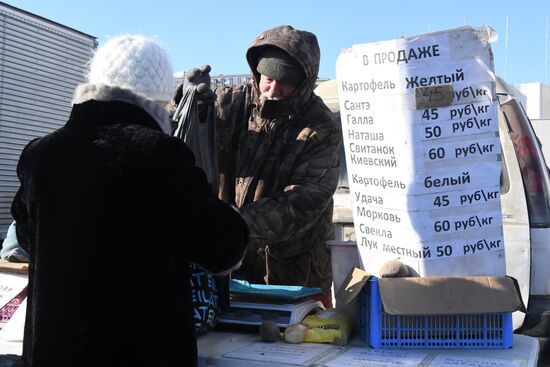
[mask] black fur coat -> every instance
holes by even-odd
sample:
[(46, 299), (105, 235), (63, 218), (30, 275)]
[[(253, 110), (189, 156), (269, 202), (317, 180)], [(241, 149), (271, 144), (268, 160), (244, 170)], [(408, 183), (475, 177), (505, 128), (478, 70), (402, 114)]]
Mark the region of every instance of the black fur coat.
[(189, 282), (189, 261), (195, 261), (214, 273), (226, 272), (240, 262), (248, 237), (248, 229), (239, 214), (212, 194), (203, 172), (195, 167), (192, 153), (181, 140), (168, 136), (169, 124), (162, 108), (126, 90), (88, 84), (78, 86), (70, 119), (66, 125), (53, 133), (29, 143), (21, 155), (17, 170), (21, 185), (12, 205), (12, 213), (17, 222), (17, 238), (30, 255), (29, 291), (23, 355), (25, 365), (34, 367), (123, 366), (195, 366), (196, 350)]

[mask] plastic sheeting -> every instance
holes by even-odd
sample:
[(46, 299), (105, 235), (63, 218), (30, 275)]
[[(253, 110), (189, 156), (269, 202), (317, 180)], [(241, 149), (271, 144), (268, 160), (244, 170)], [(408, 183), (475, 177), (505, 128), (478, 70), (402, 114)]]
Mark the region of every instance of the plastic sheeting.
[[(172, 118), (178, 123), (174, 135), (185, 142), (195, 155), (195, 162), (197, 166), (203, 169), (206, 174), (208, 181), (215, 192), (217, 191), (218, 175), (218, 165), (215, 147), (216, 138), (215, 133), (213, 104), (206, 104), (199, 106), (199, 102), (197, 89), (197, 85), (192, 83), (187, 83), (183, 88), (183, 95)], [(204, 111), (205, 120), (201, 122), (200, 117)]]

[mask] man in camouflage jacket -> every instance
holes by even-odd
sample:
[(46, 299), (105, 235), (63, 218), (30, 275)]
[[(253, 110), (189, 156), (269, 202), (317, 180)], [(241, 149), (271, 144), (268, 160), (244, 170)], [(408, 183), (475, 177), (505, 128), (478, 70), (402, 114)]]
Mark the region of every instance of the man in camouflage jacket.
[[(224, 201), (237, 207), (250, 229), (250, 238), (243, 266), (233, 276), (255, 283), (322, 287), (324, 304), (329, 305), (332, 276), (330, 254), (325, 244), (333, 235), (332, 213), (333, 207), (332, 197), (337, 185), (339, 174), (338, 148), (341, 141), (341, 127), (320, 98), (313, 93), (319, 70), (320, 52), (315, 34), (280, 25), (259, 35), (249, 48), (246, 56), (253, 75), (252, 83), (230, 88), (226, 87), (216, 89), (216, 127), (219, 168), (219, 197)], [(262, 97), (258, 63), (267, 49), (273, 49), (273, 46), (286, 52), (299, 68), (302, 78), (290, 95), (280, 98)]]

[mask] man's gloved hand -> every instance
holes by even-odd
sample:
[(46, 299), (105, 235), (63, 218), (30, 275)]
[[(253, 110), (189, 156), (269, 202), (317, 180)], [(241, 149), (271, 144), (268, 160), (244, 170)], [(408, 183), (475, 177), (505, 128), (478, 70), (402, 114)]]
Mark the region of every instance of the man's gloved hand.
[(192, 84), (196, 86), (197, 96), (200, 102), (205, 103), (210, 103), (214, 102), (216, 97), (214, 93), (211, 88), (211, 79), (209, 73), (211, 69), (210, 65), (204, 65), (199, 68), (194, 68), (189, 71), (185, 75), (185, 81), (183, 87), (184, 91), (188, 84)]

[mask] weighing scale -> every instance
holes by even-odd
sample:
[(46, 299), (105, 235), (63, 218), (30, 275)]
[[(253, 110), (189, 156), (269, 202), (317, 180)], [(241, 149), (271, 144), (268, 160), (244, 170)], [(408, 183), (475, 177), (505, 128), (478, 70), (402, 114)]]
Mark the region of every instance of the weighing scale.
[(247, 325), (254, 325), (259, 326), (266, 320), (270, 320), (276, 323), (280, 327), (285, 328), (290, 325), (302, 321), (305, 317), (325, 308), (320, 301), (313, 300), (306, 297), (316, 294), (321, 293), (320, 289), (316, 288), (293, 286), (284, 286), (253, 284), (243, 281), (230, 279), (230, 306), (228, 310), (220, 315), (218, 322), (222, 324)]

